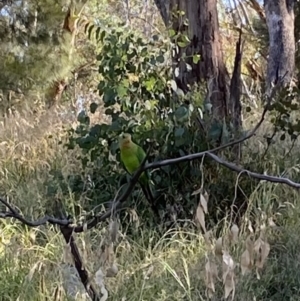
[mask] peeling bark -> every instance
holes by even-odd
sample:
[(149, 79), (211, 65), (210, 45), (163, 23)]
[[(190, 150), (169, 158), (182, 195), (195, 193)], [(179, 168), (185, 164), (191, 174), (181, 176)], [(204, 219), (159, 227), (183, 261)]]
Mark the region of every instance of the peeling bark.
[(267, 70), (266, 89), (267, 95), (271, 95), (272, 87), (280, 82), (283, 86), (290, 84), (293, 77), (295, 66), (295, 47), (294, 24), (294, 0), (265, 0), (264, 4), (269, 35), (269, 54)]
[[(179, 88), (186, 92), (195, 84), (203, 81), (208, 83), (208, 97), (213, 107), (213, 116), (218, 119), (222, 119), (227, 116), (228, 86), (229, 77), (223, 60), (223, 56), (220, 39), (218, 18), (217, 13), (216, 0), (192, 0), (188, 1), (182, 0), (170, 0), (168, 4), (161, 0), (154, 0), (166, 25), (171, 26), (175, 32), (187, 35), (191, 42), (185, 47), (177, 47), (177, 51), (174, 51), (173, 57), (174, 69), (178, 68), (180, 74), (176, 78), (176, 82)], [(196, 63), (193, 62), (193, 55), (200, 55), (200, 61)], [(177, 11), (184, 11), (184, 16), (176, 14)], [(188, 19), (188, 25), (186, 24), (185, 19)], [(179, 44), (174, 41), (174, 44)]]

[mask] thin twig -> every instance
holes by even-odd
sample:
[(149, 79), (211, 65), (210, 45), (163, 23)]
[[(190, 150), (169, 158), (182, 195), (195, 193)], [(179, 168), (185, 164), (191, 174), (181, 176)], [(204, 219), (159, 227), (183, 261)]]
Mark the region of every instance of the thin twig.
[(47, 223), (54, 224), (52, 225), (66, 226), (72, 224), (72, 220), (64, 219), (59, 219), (51, 217), (47, 215), (37, 220), (33, 221), (28, 220), (23, 216), (12, 206), (6, 201), (2, 198), (0, 198), (0, 202), (6, 207), (10, 210), (6, 212), (0, 212), (0, 218), (14, 218), (31, 227), (35, 227), (43, 225)]

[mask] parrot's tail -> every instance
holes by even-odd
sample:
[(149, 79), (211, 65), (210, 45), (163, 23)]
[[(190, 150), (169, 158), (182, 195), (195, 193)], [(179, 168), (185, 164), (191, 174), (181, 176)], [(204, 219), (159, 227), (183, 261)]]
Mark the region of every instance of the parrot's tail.
[(158, 209), (156, 205), (155, 199), (151, 190), (149, 183), (145, 184), (147, 185), (141, 185), (142, 190), (153, 211), (158, 217), (160, 217)]

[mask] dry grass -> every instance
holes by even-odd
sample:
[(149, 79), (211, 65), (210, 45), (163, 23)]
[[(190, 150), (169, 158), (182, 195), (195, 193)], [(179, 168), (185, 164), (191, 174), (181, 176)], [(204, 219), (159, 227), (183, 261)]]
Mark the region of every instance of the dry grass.
[[(220, 241), (212, 228), (212, 240), (208, 243), (205, 237), (187, 224), (185, 229), (173, 229), (161, 237), (154, 231), (132, 224), (134, 235), (129, 237), (124, 229), (119, 229), (119, 239), (114, 249), (114, 257), (104, 258), (100, 245), (107, 240), (106, 226), (102, 225), (91, 231), (75, 236), (91, 275), (95, 275), (100, 268), (105, 272), (104, 262), (108, 260), (108, 266), (114, 263), (119, 271), (116, 276), (104, 280), (109, 300), (128, 300), (132, 301), (145, 300), (207, 300), (208, 288), (213, 292), (212, 300), (223, 300), (225, 289), (230, 291), (230, 300), (234, 289), (234, 300), (299, 300), (300, 284), (299, 259), (298, 250), (300, 246), (299, 197), (297, 192), (285, 186), (261, 182), (248, 198), (250, 206), (257, 208), (255, 218), (258, 226), (265, 224), (266, 236), (261, 239), (270, 244), (270, 251), (262, 268), (258, 270), (260, 278), (258, 280), (255, 263), (262, 263), (262, 258), (255, 257), (254, 266), (248, 274), (242, 275), (241, 268), (250, 268), (251, 256), (244, 253), (246, 249), (245, 243), (251, 229), (247, 219), (239, 228), (239, 236), (235, 239), (236, 228), (230, 236), (230, 229), (224, 228), (222, 233), (223, 241), (223, 257), (218, 255), (220, 251)], [(61, 170), (64, 175), (77, 170), (78, 166), (75, 157), (76, 151), (67, 153), (59, 143), (64, 134), (63, 127), (72, 124), (70, 120), (62, 120), (54, 111), (46, 116), (37, 116), (35, 121), (26, 122), (29, 118), (19, 116), (0, 125), (0, 193), (8, 195), (28, 216), (36, 217), (42, 214), (51, 200), (47, 195), (47, 184), (52, 179), (49, 170)], [(76, 284), (66, 266), (70, 259), (62, 237), (53, 227), (47, 226), (34, 229), (9, 220), (0, 220), (0, 292), (1, 300), (68, 300), (64, 291), (65, 282)], [(283, 159), (282, 154), (289, 146), (281, 144), (271, 148), (272, 160), (260, 162), (269, 174), (283, 174), (295, 178), (299, 172), (297, 146), (292, 151), (288, 159)], [(255, 151), (263, 152), (261, 141), (267, 123), (257, 136), (245, 145), (245, 156), (250, 158)], [(198, 222), (205, 219), (205, 205), (210, 206), (209, 198), (199, 206)], [(79, 296), (83, 291), (80, 285), (74, 289), (78, 295), (77, 300), (84, 300), (84, 296)], [(261, 231), (257, 226), (253, 233), (255, 241), (259, 236)], [(218, 268), (219, 280), (214, 277), (214, 263)], [(227, 273), (225, 286), (223, 282), (224, 271)], [(272, 227), (269, 217), (276, 223), (276, 227)], [(235, 266), (234, 270), (228, 270), (233, 262)], [(251, 120), (246, 119), (246, 123), (250, 124)], [(110, 243), (106, 249), (110, 249)]]

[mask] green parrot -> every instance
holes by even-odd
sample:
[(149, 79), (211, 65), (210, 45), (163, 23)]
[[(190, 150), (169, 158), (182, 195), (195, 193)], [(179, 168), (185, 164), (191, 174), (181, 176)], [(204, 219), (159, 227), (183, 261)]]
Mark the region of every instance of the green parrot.
[[(119, 143), (121, 160), (124, 166), (128, 173), (132, 175), (139, 168), (146, 156), (146, 154), (142, 148), (138, 145), (133, 142), (130, 134), (126, 133), (122, 133), (119, 137)], [(143, 191), (155, 214), (159, 215), (158, 209), (155, 205), (155, 201), (149, 183), (149, 175), (147, 171), (142, 173), (139, 179), (139, 182)]]

